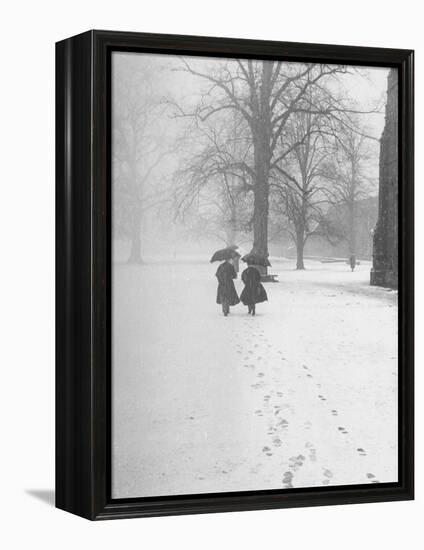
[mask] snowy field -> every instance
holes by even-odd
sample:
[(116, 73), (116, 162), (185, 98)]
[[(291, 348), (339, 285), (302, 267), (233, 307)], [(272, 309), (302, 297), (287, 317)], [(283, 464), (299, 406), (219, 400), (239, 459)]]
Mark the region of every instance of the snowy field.
[[(216, 264), (201, 262), (166, 262), (153, 260), (141, 266), (115, 264), (113, 270), (113, 419), (112, 491), (114, 498), (390, 482), (397, 481), (397, 293), (369, 285), (370, 263), (362, 263), (353, 274), (347, 265), (306, 261), (307, 271), (294, 271), (294, 261), (272, 261), (270, 272), (278, 274), (279, 283), (266, 285), (269, 302), (257, 305), (257, 317), (248, 317), (246, 308), (240, 304), (225, 319), (216, 303)], [(243, 283), (238, 279), (235, 286), (240, 295)]]

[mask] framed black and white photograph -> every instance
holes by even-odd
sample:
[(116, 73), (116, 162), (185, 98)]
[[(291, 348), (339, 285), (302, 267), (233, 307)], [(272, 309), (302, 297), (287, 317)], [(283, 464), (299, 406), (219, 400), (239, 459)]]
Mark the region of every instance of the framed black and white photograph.
[(98, 31), (91, 31), (57, 43), (56, 133), (57, 267), (56, 506), (91, 519), (275, 508), (412, 499), (413, 495), (413, 52), (404, 50)]

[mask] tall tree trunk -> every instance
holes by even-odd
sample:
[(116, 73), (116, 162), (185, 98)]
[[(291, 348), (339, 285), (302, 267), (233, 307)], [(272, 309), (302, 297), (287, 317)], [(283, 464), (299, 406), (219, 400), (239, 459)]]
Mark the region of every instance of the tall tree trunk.
[(351, 162), (351, 178), (352, 176), (350, 191), (349, 195), (348, 210), (348, 227), (349, 235), (348, 239), (349, 249), (349, 256), (356, 255), (356, 207), (357, 169), (357, 164), (354, 157)]
[(257, 181), (254, 191), (254, 201), (253, 224), (253, 252), (266, 258), (268, 255), (268, 214), (269, 210), (268, 183), (263, 177), (262, 181)]
[(272, 88), (271, 81), (273, 64), (269, 62), (263, 62), (262, 78), (256, 113), (255, 114), (255, 120), (252, 126), (252, 132), (254, 152), (254, 166), (255, 176), (254, 199), (253, 222), (253, 247), (252, 251), (264, 257), (268, 257), (268, 226), (269, 204), (269, 178), (271, 155), (271, 114), (270, 110), (271, 88)]
[(141, 255), (141, 211), (137, 209), (134, 213), (131, 236), (131, 246), (130, 255), (128, 259), (128, 263), (142, 263), (143, 261)]
[(297, 270), (303, 270), (305, 269), (304, 262), (304, 246), (305, 242), (304, 233), (304, 229), (305, 228), (301, 227), (296, 230), (296, 250), (297, 254), (296, 267)]
[(348, 205), (348, 231), (349, 233), (348, 238), (349, 256), (356, 255), (356, 205), (353, 199)]

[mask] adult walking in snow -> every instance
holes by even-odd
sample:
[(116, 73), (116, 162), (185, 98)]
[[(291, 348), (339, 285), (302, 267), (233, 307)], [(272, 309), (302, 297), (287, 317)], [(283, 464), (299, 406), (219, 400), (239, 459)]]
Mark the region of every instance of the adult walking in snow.
[(356, 256), (352, 254), (349, 258), (349, 262), (351, 269), (352, 273), (353, 272), (356, 266)]
[(259, 270), (253, 266), (252, 262), (248, 258), (246, 261), (248, 266), (242, 273), (241, 277), (245, 286), (241, 294), (240, 299), (244, 305), (248, 306), (248, 313), (254, 316), (256, 311), (255, 305), (268, 300), (266, 292), (260, 281), (261, 277)]
[(216, 274), (218, 281), (217, 299), (216, 300), (217, 304), (221, 304), (224, 316), (228, 315), (230, 306), (233, 306), (241, 302), (236, 291), (233, 280), (237, 278), (237, 274), (231, 260), (225, 260), (218, 268)]

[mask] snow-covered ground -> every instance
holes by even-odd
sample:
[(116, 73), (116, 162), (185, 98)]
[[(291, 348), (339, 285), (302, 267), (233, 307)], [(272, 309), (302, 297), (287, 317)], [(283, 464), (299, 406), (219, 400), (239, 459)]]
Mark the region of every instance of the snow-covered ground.
[[(239, 304), (225, 319), (216, 303), (216, 265), (194, 261), (178, 262), (153, 260), (139, 267), (115, 263), (113, 271), (113, 431), (112, 491), (115, 498), (192, 493), (218, 492), (388, 482), (397, 481), (397, 293), (369, 285), (370, 263), (362, 263), (353, 274), (346, 264), (324, 264), (308, 260), (305, 272), (294, 271), (294, 261), (273, 261), (271, 272), (278, 274), (279, 283), (266, 285), (269, 301), (258, 305), (256, 317), (247, 316), (247, 308)], [(235, 285), (240, 294), (242, 283), (238, 279)]]

